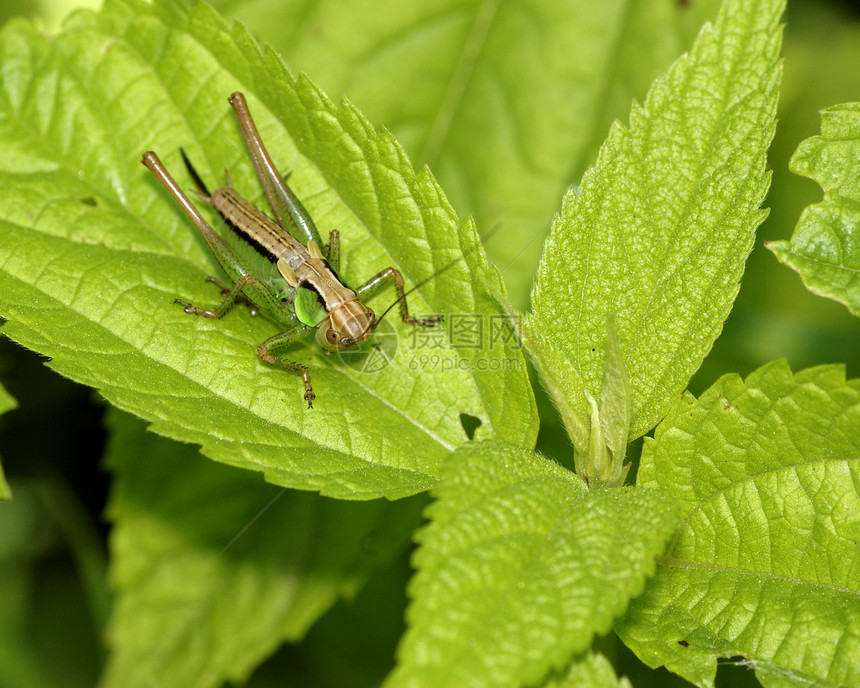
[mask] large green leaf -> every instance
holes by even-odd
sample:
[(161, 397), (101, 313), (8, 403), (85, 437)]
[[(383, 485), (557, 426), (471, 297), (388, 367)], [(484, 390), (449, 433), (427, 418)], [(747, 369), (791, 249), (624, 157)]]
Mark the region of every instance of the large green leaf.
[(860, 380), (846, 381), (841, 366), (816, 367), (793, 375), (785, 362), (775, 362), (753, 373), (745, 382), (735, 375), (723, 377), (698, 400), (688, 394), (645, 443), (638, 483), (667, 491), (680, 501), (684, 518), (669, 550), (659, 561), (657, 574), (616, 627), (623, 640), (650, 666), (664, 665), (700, 686), (712, 686), (717, 658), (739, 655), (748, 659), (765, 686), (860, 686), (860, 568), (856, 565), (860, 515)]
[(766, 215), (760, 208), (770, 179), (765, 170), (766, 153), (773, 134), (780, 72), (781, 17), (784, 0), (726, 0), (714, 25), (704, 27), (689, 54), (682, 57), (653, 85), (643, 106), (634, 105), (629, 126), (615, 125), (602, 148), (596, 166), (587, 172), (578, 190), (569, 190), (546, 245), (532, 299), (529, 342), (545, 383), (560, 410), (577, 452), (585, 453), (593, 425), (591, 400), (601, 399), (607, 367), (608, 321), (613, 318), (630, 388), (632, 413), (628, 436), (631, 440), (647, 432), (671, 407), (715, 341), (731, 308), (756, 227)]
[[(13, 397), (0, 385), (0, 414), (4, 413), (16, 407), (17, 405)], [(11, 491), (6, 481), (2, 466), (0, 463), (0, 500), (6, 500), (11, 498)]]
[(589, 652), (575, 658), (565, 670), (551, 673), (545, 681), (540, 684), (541, 688), (632, 688), (630, 681), (625, 678), (618, 679), (611, 664), (607, 658), (600, 654)]
[(209, 462), (191, 445), (175, 443), (146, 432), (142, 424), (117, 413), (111, 416), (112, 437), (106, 460), (116, 477), (108, 511), (114, 526), (111, 537), (111, 582), (118, 593), (108, 634), (112, 651), (103, 686), (153, 686), (195, 688), (221, 686), (225, 680), (240, 681), (284, 640), (297, 640), (339, 597), (352, 595), (371, 571), (409, 543), (409, 535), (419, 522), (424, 499), (359, 503), (335, 500), (267, 485), (258, 475)]
[(564, 668), (575, 654), (587, 650), (595, 634), (607, 632), (613, 618), (624, 611), (630, 598), (641, 591), (645, 577), (653, 571), (654, 557), (662, 551), (676, 523), (672, 501), (659, 491), (634, 488), (590, 492), (576, 475), (539, 455), (499, 442), (465, 444), (445, 462), (442, 481), (434, 491), (437, 500), (427, 511), (432, 522), (417, 536), (421, 546), (413, 559), (418, 571), (408, 590), (413, 600), (407, 614), (410, 625), (398, 652), (399, 664), (386, 686), (443, 687), (533, 685), (552, 669)]
[(388, 127), (403, 144), (413, 160), (431, 166), (459, 213), (473, 213), (480, 227), (499, 229), (486, 249), (501, 270), (517, 308), (525, 309), (546, 230), (566, 187), (592, 160), (612, 121), (628, 112), (632, 98), (643, 98), (652, 80), (690, 46), (703, 21), (716, 15), (719, 0), (698, 0), (694, 3), (593, 0), (486, 2), (482, 0), (317, 0), (312, 3), (273, 3), (267, 0), (222, 0), (219, 4), (280, 50), (290, 64), (308, 73), (330, 93), (347, 93), (369, 118)]
[(821, 135), (805, 140), (800, 145), (789, 163), (793, 172), (817, 180), (825, 191), (824, 201), (804, 209), (790, 241), (769, 242), (768, 246), (782, 262), (796, 270), (811, 291), (844, 303), (854, 315), (860, 316), (860, 175), (860, 103), (850, 103), (829, 108), (822, 112)]
[[(459, 221), (429, 171), (415, 172), (400, 147), (387, 133), (373, 128), (349, 103), (334, 104), (305, 77), (293, 77), (275, 54), (259, 47), (241, 27), (228, 27), (207, 5), (189, 0), (179, 3), (109, 0), (100, 14), (80, 13), (50, 42), (22, 21), (9, 23), (0, 36), (0, 140), (4, 149), (4, 200), (0, 208), (0, 314), (9, 319), (4, 334), (48, 356), (54, 370), (96, 388), (113, 403), (150, 421), (158, 433), (201, 444), (208, 457), (263, 472), (271, 482), (350, 498), (397, 497), (425, 489), (435, 483), (441, 458), (466, 439), (461, 413), (481, 419), (478, 437), (499, 437), (531, 447), (536, 433), (536, 414), (523, 360), (513, 340), (489, 335), (507, 316), (493, 294), (503, 289), (497, 272), (486, 263), (472, 223)], [(318, 400), (311, 412), (304, 408), (297, 376), (260, 364), (253, 348), (277, 329), (236, 309), (219, 322), (186, 316), (172, 301), (177, 295), (199, 304), (217, 303), (219, 293), (203, 279), (217, 270), (183, 214), (139, 163), (141, 152), (154, 148), (179, 177), (178, 147), (184, 146), (211, 184), (229, 168), (236, 188), (253, 198), (261, 195), (225, 99), (234, 90), (244, 91), (275, 161), (291, 171), (291, 182), (322, 229), (341, 229), (346, 278), (356, 285), (387, 265), (398, 267), (419, 290), (409, 296), (413, 310), (468, 316), (485, 327), (485, 338), (458, 345), (453, 325), (427, 343), (398, 324), (400, 354), (390, 366), (375, 374), (362, 374), (311, 347), (289, 353), (310, 368)], [(459, 257), (460, 261), (436, 277), (432, 275)]]

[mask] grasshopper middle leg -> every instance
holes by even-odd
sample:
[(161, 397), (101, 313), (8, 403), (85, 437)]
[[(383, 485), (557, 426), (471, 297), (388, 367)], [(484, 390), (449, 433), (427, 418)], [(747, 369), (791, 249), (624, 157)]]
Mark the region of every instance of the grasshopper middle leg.
[(339, 240), (340, 234), (338, 230), (335, 229), (330, 231), (329, 236), (329, 242), (325, 249), (325, 256), (330, 265), (335, 272), (338, 272), (340, 268), (340, 242)]
[[(257, 279), (251, 275), (245, 275), (224, 295), (224, 301), (214, 310), (202, 309), (178, 298), (173, 301), (183, 306), (186, 313), (203, 316), (209, 318), (217, 319), (222, 317), (236, 301), (245, 301), (240, 295), (242, 288), (254, 282)], [(212, 278), (210, 279), (223, 288), (223, 285)]]
[[(240, 304), (246, 306), (251, 317), (256, 317), (259, 313), (259, 307), (255, 304), (244, 295), (239, 295), (234, 298), (234, 304)], [(222, 283), (219, 279), (213, 276), (209, 276), (205, 280), (214, 284), (220, 289), (222, 298), (228, 297), (231, 291), (231, 288)]]
[[(271, 351), (286, 347), (298, 340), (303, 334), (303, 328), (297, 327), (279, 333), (266, 340), (257, 347), (257, 356), (266, 363), (291, 370), (302, 375), (305, 391), (304, 398), (308, 403), (308, 408), (312, 408), (312, 402), (316, 398), (312, 388), (308, 369), (304, 365), (273, 355)], [(234, 303), (246, 301), (240, 294), (242, 288), (254, 282), (256, 278), (250, 274), (241, 278), (228, 292), (221, 283), (213, 277), (208, 279), (226, 291), (224, 301), (214, 310), (200, 309), (178, 298), (174, 301), (183, 306), (186, 313), (217, 319), (223, 316)]]

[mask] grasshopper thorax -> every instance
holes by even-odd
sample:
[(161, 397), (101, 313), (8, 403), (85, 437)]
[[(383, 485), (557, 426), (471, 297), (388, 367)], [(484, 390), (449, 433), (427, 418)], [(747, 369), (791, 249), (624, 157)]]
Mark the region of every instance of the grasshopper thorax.
[(316, 342), (325, 349), (333, 352), (348, 349), (361, 343), (370, 335), (374, 328), (376, 317), (372, 309), (365, 306), (356, 298), (342, 303), (330, 312), (326, 318), (320, 323), (316, 332)]

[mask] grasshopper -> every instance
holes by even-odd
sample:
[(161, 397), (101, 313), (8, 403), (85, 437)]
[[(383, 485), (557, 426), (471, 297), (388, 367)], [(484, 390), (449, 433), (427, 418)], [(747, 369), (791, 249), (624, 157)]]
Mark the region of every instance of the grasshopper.
[[(224, 238), (211, 227), (168, 172), (156, 154), (150, 150), (143, 154), (142, 162), (164, 186), (190, 218), (231, 282), (233, 287), (226, 287), (214, 278), (208, 278), (222, 289), (223, 302), (214, 310), (202, 309), (178, 298), (174, 301), (183, 306), (186, 313), (217, 319), (223, 316), (235, 302), (248, 303), (254, 316), (259, 308), (284, 329), (258, 345), (256, 354), (264, 362), (291, 370), (302, 376), (308, 409), (316, 397), (307, 366), (272, 354), (315, 330), (317, 343), (329, 354), (356, 346), (368, 338), (388, 311), (379, 316), (363, 302), (392, 281), (395, 286), (402, 320), (408, 324), (429, 327), (436, 325), (442, 317), (416, 318), (409, 315), (402, 275), (396, 268), (387, 267), (353, 291), (337, 275), (340, 263), (339, 231), (331, 230), (326, 247), (311, 217), (275, 167), (260, 137), (243, 95), (236, 91), (229, 99), (256, 172), (275, 219), (269, 217), (239, 195), (227, 175), (227, 185), (210, 193), (183, 151), (182, 157), (196, 187), (198, 197), (217, 211), (232, 230), (255, 250), (248, 251)], [(266, 261), (252, 261), (248, 256), (255, 252), (261, 254)]]

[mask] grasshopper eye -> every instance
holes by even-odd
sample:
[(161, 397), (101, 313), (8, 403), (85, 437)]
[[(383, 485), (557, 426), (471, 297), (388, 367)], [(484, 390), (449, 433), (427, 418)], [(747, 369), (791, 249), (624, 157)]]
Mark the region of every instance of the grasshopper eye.
[(340, 336), (338, 332), (334, 328), (330, 328), (326, 330), (326, 339), (331, 346), (337, 346), (340, 342)]

